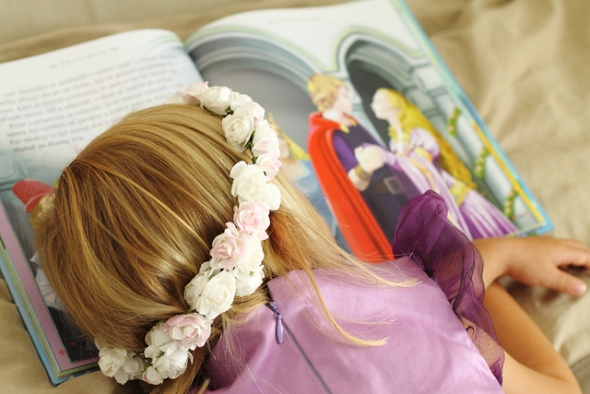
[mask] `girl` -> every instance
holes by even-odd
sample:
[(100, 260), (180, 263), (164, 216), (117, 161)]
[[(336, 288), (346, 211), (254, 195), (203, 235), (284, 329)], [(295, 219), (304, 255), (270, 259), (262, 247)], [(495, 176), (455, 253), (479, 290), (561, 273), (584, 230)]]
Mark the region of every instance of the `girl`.
[[(507, 355), (502, 373), (503, 350), (495, 345), (488, 314), (479, 306), (481, 261), (473, 246), (445, 221), (444, 205), (434, 193), (414, 199), (403, 211), (394, 245), (399, 253), (414, 255), (368, 268), (340, 250), (313, 209), (278, 172), (278, 143), (258, 104), (226, 88), (196, 84), (174, 98), (175, 103), (133, 113), (89, 144), (61, 174), (56, 192), (43, 200), (35, 218), (36, 242), (48, 278), (76, 322), (99, 345), (101, 371), (136, 391), (183, 393), (200, 390), (222, 393), (280, 392), (285, 393), (429, 392), (476, 393), (523, 392), (580, 392), (566, 364), (502, 289), (492, 284), (500, 275), (510, 274), (528, 284), (542, 284), (571, 292), (581, 282), (556, 268), (570, 264), (590, 266), (590, 251), (577, 243), (547, 239), (482, 240), (477, 246), (488, 264), (482, 278), (489, 287), (486, 297)], [(475, 270), (471, 284), (458, 289), (438, 266), (458, 274), (454, 279), (469, 279), (469, 270)]]

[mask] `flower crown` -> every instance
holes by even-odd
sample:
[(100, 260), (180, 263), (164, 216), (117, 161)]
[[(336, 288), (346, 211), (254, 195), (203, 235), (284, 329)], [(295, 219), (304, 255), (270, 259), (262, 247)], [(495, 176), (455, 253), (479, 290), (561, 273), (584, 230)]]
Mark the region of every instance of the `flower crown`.
[(252, 294), (262, 283), (264, 276), (262, 263), (264, 256), (261, 242), (268, 238), (266, 231), (270, 224), (269, 211), (278, 209), (281, 199), (278, 187), (269, 182), (274, 178), (281, 164), (279, 160), (279, 143), (276, 131), (264, 118), (264, 109), (246, 95), (235, 92), (226, 87), (209, 87), (205, 81), (190, 86), (183, 92), (168, 97), (167, 104), (185, 104), (198, 106), (218, 115), (223, 115), (222, 128), (229, 144), (240, 151), (249, 151), (252, 157), (252, 164), (241, 161), (234, 165), (229, 175), (233, 179), (231, 193), (239, 202), (234, 208), (233, 222), (226, 223), (226, 229), (213, 240), (209, 261), (202, 263), (199, 273), (185, 287), (184, 297), (190, 308), (188, 313), (174, 316), (155, 325), (145, 336), (147, 347), (143, 353), (136, 353), (125, 349), (102, 346), (97, 342), (99, 353), (99, 367), (106, 376), (113, 377), (121, 384), (134, 379), (140, 379), (154, 385), (161, 384), (165, 378), (174, 379), (183, 374), (192, 358), (191, 351), (206, 344), (211, 332), (211, 324), (216, 317), (230, 308), (235, 296), (246, 296)]

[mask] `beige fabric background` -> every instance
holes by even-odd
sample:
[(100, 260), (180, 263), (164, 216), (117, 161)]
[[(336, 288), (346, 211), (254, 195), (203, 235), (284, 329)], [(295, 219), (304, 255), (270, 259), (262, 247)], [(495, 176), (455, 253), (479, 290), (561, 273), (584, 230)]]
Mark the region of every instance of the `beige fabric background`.
[[(546, 209), (555, 225), (554, 236), (574, 237), (590, 245), (590, 226), (587, 219), (590, 214), (590, 134), (587, 130), (590, 124), (590, 4), (587, 0), (406, 0), (448, 66), (526, 183)], [(0, 62), (18, 59), (125, 30), (144, 27), (161, 27), (176, 31), (183, 38), (200, 26), (225, 15), (251, 9), (293, 6), (307, 6), (338, 3), (338, 0), (205, 0), (201, 1), (181, 0), (3, 0), (0, 4)], [(4, 284), (0, 279), (0, 393), (115, 393), (118, 387), (98, 373), (83, 376), (67, 382), (56, 388), (51, 387)], [(590, 303), (590, 294), (577, 300), (542, 289), (509, 284), (511, 291), (539, 324), (574, 369), (586, 392), (590, 393)]]

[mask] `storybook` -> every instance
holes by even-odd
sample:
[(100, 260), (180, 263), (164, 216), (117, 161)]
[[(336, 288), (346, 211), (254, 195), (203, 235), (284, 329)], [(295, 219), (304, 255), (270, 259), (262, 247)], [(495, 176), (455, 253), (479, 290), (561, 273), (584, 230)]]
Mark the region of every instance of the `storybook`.
[(209, 86), (224, 85), (251, 97), (265, 108), (267, 117), (275, 126), (281, 145), (283, 171), (324, 217), (339, 244), (363, 261), (376, 262), (393, 258), (390, 245), (400, 210), (409, 199), (430, 189), (440, 194), (448, 208), (448, 219), (471, 239), (491, 236), (540, 234), (551, 229), (552, 223), (493, 138), (402, 0), (361, 0), (332, 6), (254, 11), (223, 18), (196, 31), (184, 42), (169, 31), (148, 29), (122, 33), (25, 59), (0, 64), (0, 268), (53, 385), (96, 366), (97, 353), (93, 343), (75, 328), (45, 278), (34, 247), (31, 215), (44, 196), (51, 192), (62, 169), (96, 136), (128, 113), (163, 103), (168, 96), (196, 82), (208, 81)]

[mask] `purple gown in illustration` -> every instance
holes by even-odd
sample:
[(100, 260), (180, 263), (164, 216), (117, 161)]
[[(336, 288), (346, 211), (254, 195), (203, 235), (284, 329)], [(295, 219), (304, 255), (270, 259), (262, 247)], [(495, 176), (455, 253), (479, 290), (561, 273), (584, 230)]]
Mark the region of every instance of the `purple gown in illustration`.
[(432, 132), (422, 127), (408, 127), (408, 125), (427, 122), (416, 107), (405, 99), (400, 93), (387, 89), (380, 89), (375, 93), (371, 107), (377, 117), (389, 121), (390, 152), (383, 151), (383, 160), (396, 174), (409, 198), (423, 193), (428, 190), (433, 190), (439, 194), (447, 206), (449, 220), (471, 239), (502, 236), (517, 231), (516, 226), (494, 205), (473, 188), (456, 178), (440, 166), (441, 147)]
[(435, 164), (440, 152), (437, 142), (427, 130), (415, 127), (409, 134), (402, 134), (398, 140), (391, 138), (390, 143), (390, 151), (383, 151), (385, 162), (396, 175), (406, 193), (409, 198), (422, 194), (429, 190), (433, 190), (441, 196), (447, 207), (449, 221), (461, 230), (469, 237), (473, 237), (469, 227), (460, 210), (448, 186), (447, 182)]

